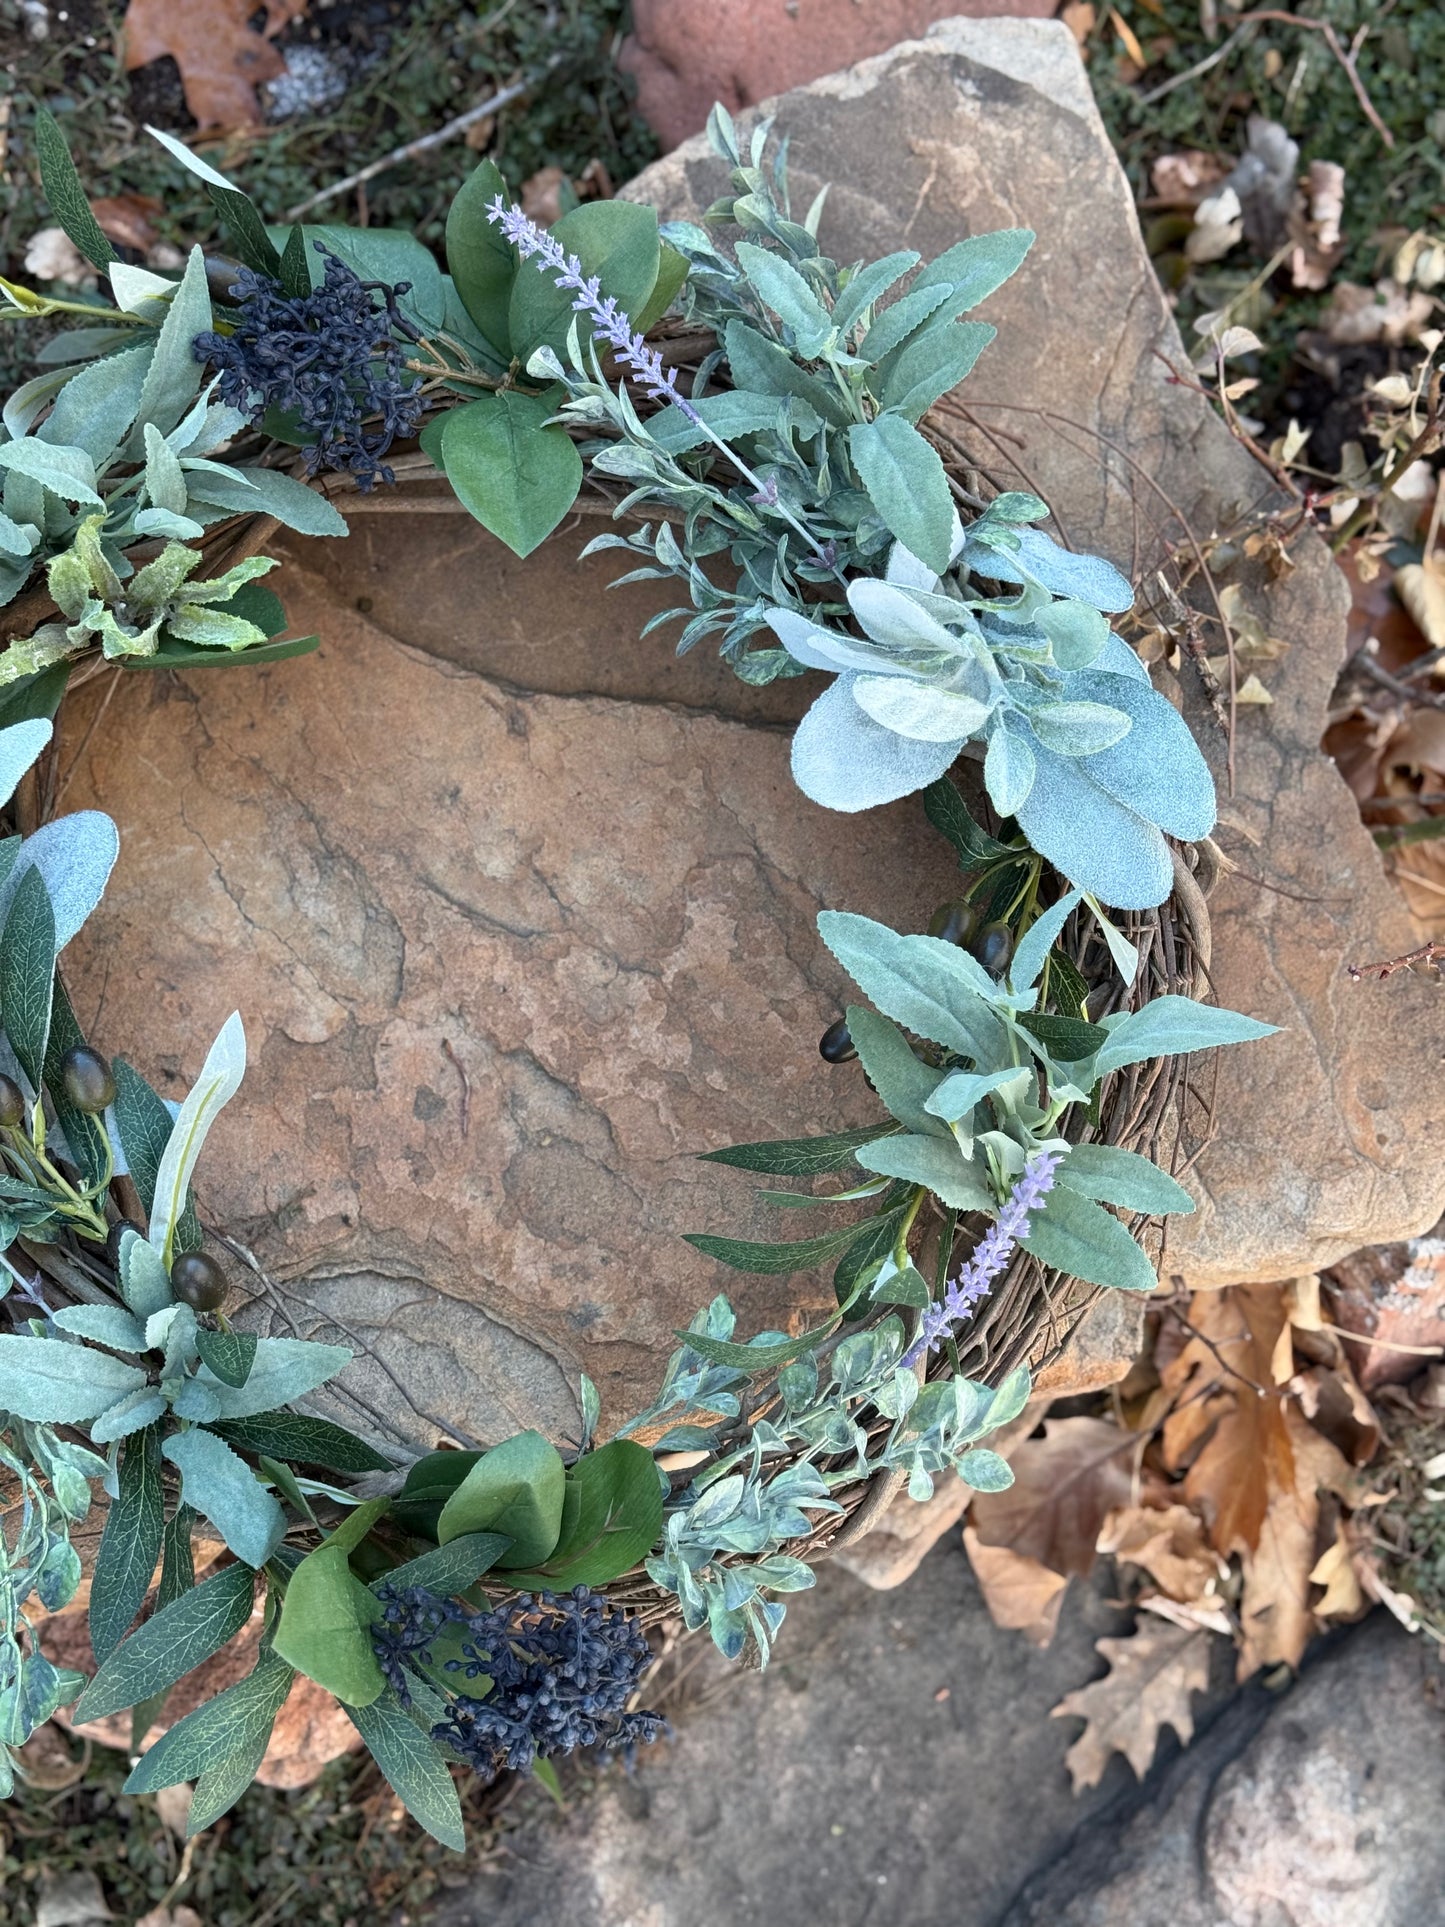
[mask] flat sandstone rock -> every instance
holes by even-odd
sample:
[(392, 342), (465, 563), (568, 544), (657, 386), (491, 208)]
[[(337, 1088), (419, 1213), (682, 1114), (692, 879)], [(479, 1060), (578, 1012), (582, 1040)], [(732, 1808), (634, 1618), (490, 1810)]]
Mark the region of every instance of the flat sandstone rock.
[(828, 1278), (744, 1278), (684, 1245), (685, 1230), (804, 1237), (810, 1228), (754, 1204), (755, 1180), (695, 1157), (732, 1141), (842, 1127), (879, 1114), (856, 1065), (827, 1067), (816, 1043), (843, 1003), (844, 981), (813, 928), (818, 909), (841, 905), (919, 929), (958, 876), (952, 853), (909, 803), (859, 821), (823, 814), (791, 784), (788, 729), (761, 712), (805, 705), (806, 691), (749, 692), (713, 659), (675, 665), (666, 638), (634, 639), (660, 601), (627, 589), (607, 598), (610, 558), (579, 564), (575, 530), (521, 565), (464, 515), (370, 515), (347, 543), (299, 545), (283, 580), (292, 626), (324, 636), (316, 654), (266, 667), (93, 683), (63, 714), (61, 765), (79, 757), (64, 803), (108, 809), (120, 825), (123, 852), (102, 905), (66, 958), (78, 1009), (90, 1032), (143, 1066), (166, 1095), (180, 1095), (229, 1011), (244, 1013), (252, 1061), (240, 1095), (222, 1116), (200, 1169), (202, 1214), (250, 1246), (276, 1283), (269, 1326), (361, 1341), (378, 1356), (349, 1374), (365, 1430), (376, 1412), (405, 1436), (488, 1441), (533, 1424), (560, 1439), (577, 1435), (576, 1371), (593, 1375), (612, 1424), (650, 1400), (676, 1329), (725, 1287), (749, 1332), (832, 1302)]
[[(1173, 548), (1231, 529), (1251, 509), (1271, 506), (1270, 481), (1204, 402), (1168, 378), (1188, 360), (1142, 244), (1130, 190), (1102, 127), (1071, 32), (1058, 21), (951, 19), (909, 44), (763, 106), (789, 135), (792, 196), (801, 209), (830, 181), (820, 240), (842, 262), (910, 246), (930, 258), (966, 234), (1021, 224), (1040, 237), (1019, 273), (978, 311), (1000, 331), (960, 393), (975, 421), (962, 435), (970, 454), (1004, 486), (1036, 488), (1056, 506), (1058, 531), (1075, 548), (1100, 550), (1142, 582)], [(1283, 1026), (1283, 1035), (1220, 1056), (1213, 1135), (1189, 1178), (1201, 1209), (1172, 1226), (1166, 1269), (1197, 1285), (1276, 1280), (1323, 1268), (1354, 1248), (1424, 1232), (1445, 1207), (1445, 1165), (1432, 1068), (1445, 1056), (1445, 1006), (1432, 983), (1407, 977), (1352, 985), (1344, 963), (1402, 953), (1418, 940), (1342, 779), (1318, 747), (1331, 687), (1344, 658), (1347, 588), (1318, 539), (1292, 545), (1293, 568), (1276, 580), (1250, 565), (1218, 573), (1287, 652), (1261, 669), (1274, 706), (1240, 710), (1233, 795), (1227, 792), (1224, 742), (1188, 669), (1182, 700), (1221, 783), (1219, 846), (1235, 867), (1211, 896), (1217, 1000)], [(676, 218), (705, 207), (726, 187), (725, 170), (699, 137), (656, 164), (625, 191)]]

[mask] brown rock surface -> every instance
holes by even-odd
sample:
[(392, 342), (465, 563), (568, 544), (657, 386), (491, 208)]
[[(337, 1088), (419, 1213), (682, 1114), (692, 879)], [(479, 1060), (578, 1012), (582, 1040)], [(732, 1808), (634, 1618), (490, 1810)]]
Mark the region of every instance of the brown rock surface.
[(875, 55), (924, 32), (936, 21), (951, 15), (987, 16), (1004, 14), (1046, 17), (1056, 10), (1055, 0), (633, 0), (634, 31), (624, 43), (619, 64), (637, 79), (639, 110), (664, 142), (673, 146), (700, 131), (715, 100), (735, 111)]
[[(1141, 579), (1188, 527), (1204, 540), (1267, 501), (1268, 481), (1200, 399), (1169, 382), (1162, 356), (1180, 364), (1185, 354), (1141, 242), (1131, 194), (1096, 112), (1072, 34), (1054, 21), (955, 19), (925, 38), (771, 103), (791, 136), (790, 179), (799, 206), (831, 181), (820, 232), (824, 246), (846, 261), (909, 245), (931, 257), (971, 231), (1030, 225), (1040, 236), (1021, 272), (979, 311), (1001, 330), (962, 391), (977, 426), (961, 431), (975, 457), (1007, 485), (1037, 487), (1058, 507), (1057, 527), (1078, 548), (1097, 548)], [(1321, 1269), (1353, 1248), (1423, 1232), (1445, 1207), (1445, 1170), (1430, 1066), (1445, 1056), (1445, 1010), (1433, 986), (1417, 978), (1351, 985), (1343, 962), (1411, 948), (1411, 925), (1341, 778), (1318, 747), (1329, 691), (1343, 657), (1347, 588), (1318, 541), (1295, 544), (1293, 571), (1274, 581), (1243, 568), (1235, 578), (1269, 634), (1290, 646), (1264, 673), (1275, 704), (1240, 714), (1234, 796), (1221, 793), (1220, 845), (1235, 867), (1213, 894), (1214, 982), (1219, 1000), (1284, 1026), (1283, 1034), (1219, 1059), (1215, 1133), (1191, 1175), (1201, 1210), (1171, 1228), (1170, 1269), (1199, 1284), (1273, 1280)], [(655, 165), (625, 191), (674, 217), (707, 205), (723, 188), (723, 167), (697, 139)], [(1191, 690), (1190, 714), (1224, 784), (1223, 743)]]
[[(272, 1323), (309, 1330), (336, 1320), (381, 1354), (348, 1382), (395, 1427), (429, 1443), (441, 1427), (484, 1441), (533, 1423), (559, 1439), (575, 1433), (575, 1370), (597, 1378), (612, 1423), (649, 1398), (675, 1329), (725, 1286), (749, 1331), (832, 1299), (827, 1280), (786, 1281), (727, 1274), (679, 1241), (682, 1231), (733, 1228), (778, 1236), (778, 1217), (753, 1206), (751, 1180), (694, 1158), (721, 1143), (862, 1121), (872, 1104), (856, 1067), (828, 1069), (815, 1046), (844, 988), (812, 925), (819, 908), (841, 904), (918, 929), (956, 874), (951, 854), (909, 804), (859, 821), (820, 813), (790, 783), (787, 732), (765, 717), (808, 700), (801, 688), (757, 696), (701, 655), (677, 665), (665, 639), (634, 640), (652, 604), (631, 590), (605, 600), (606, 562), (576, 563), (574, 534), (520, 566), (463, 516), (371, 516), (350, 543), (300, 549), (285, 578), (292, 622), (325, 637), (316, 655), (258, 670), (119, 678), (105, 718), (79, 755), (66, 803), (106, 807), (120, 824), (123, 853), (102, 907), (68, 957), (82, 1019), (176, 1094), (193, 1078), (209, 1038), (234, 1006), (248, 1023), (251, 1070), (209, 1145), (201, 1176), (207, 1216), (241, 1235), (278, 1281)], [(98, 684), (65, 712), (63, 741), (82, 745)]]

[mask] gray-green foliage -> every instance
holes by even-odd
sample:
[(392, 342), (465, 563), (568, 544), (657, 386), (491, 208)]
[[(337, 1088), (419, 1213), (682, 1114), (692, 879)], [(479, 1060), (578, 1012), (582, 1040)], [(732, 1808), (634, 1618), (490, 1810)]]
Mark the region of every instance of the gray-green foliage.
[(862, 1170), (924, 1188), (949, 1209), (997, 1216), (1030, 1156), (1043, 1150), (1064, 1156), (1055, 1184), (1023, 1243), (1045, 1263), (1092, 1283), (1148, 1291), (1155, 1283), (1152, 1265), (1124, 1226), (1103, 1204), (1150, 1215), (1194, 1209), (1189, 1193), (1147, 1159), (1116, 1146), (1072, 1143), (1069, 1118), (1088, 1106), (1106, 1073), (1154, 1057), (1236, 1043), (1269, 1035), (1273, 1028), (1237, 1013), (1166, 995), (1133, 1012), (1114, 1012), (1095, 1024), (1050, 1013), (1042, 1007), (1053, 945), (1081, 899), (1070, 891), (1036, 919), (1021, 939), (1006, 974), (998, 980), (959, 946), (929, 936), (901, 936), (876, 921), (847, 913), (823, 912), (818, 921), (822, 938), (877, 1010), (849, 1010), (849, 1024), (862, 1062), (884, 1105), (902, 1127), (855, 1151)]
[[(996, 331), (990, 324), (960, 319), (1017, 269), (1034, 237), (1024, 229), (971, 237), (926, 266), (908, 249), (877, 263), (841, 266), (822, 254), (816, 236), (818, 205), (800, 222), (790, 217), (785, 144), (770, 174), (761, 164), (770, 124), (758, 127), (746, 162), (727, 114), (717, 108), (708, 126), (715, 146), (732, 164), (735, 193), (707, 211), (708, 225), (732, 224), (741, 235), (731, 256), (696, 222), (664, 223), (663, 239), (689, 263), (681, 310), (718, 340), (693, 387), (691, 402), (709, 430), (740, 454), (749, 474), (743, 478), (719, 460), (714, 441), (675, 405), (643, 421), (627, 400), (584, 366), (563, 374), (571, 398), (561, 413), (577, 425), (605, 427), (609, 438), (584, 447), (595, 473), (629, 483), (626, 508), (657, 504), (681, 525), (598, 538), (591, 548), (624, 547), (644, 558), (638, 576), (672, 575), (687, 585), (693, 607), (669, 612), (686, 618), (679, 648), (720, 632), (723, 655), (746, 681), (765, 682), (801, 668), (781, 647), (751, 648), (777, 606), (847, 617), (841, 593), (850, 575), (880, 571), (894, 541), (905, 541), (945, 570), (957, 520), (952, 492), (937, 452), (915, 425), (928, 407), (965, 377)], [(704, 570), (709, 557), (726, 555), (738, 573), (734, 587), (719, 586)], [(881, 312), (877, 303), (911, 274), (910, 291)], [(709, 393), (719, 372), (727, 383)]]
[(902, 1363), (907, 1337), (897, 1315), (847, 1335), (825, 1352), (765, 1331), (744, 1346), (732, 1343), (736, 1315), (725, 1297), (698, 1315), (670, 1363), (663, 1395), (651, 1409), (622, 1429), (653, 1428), (664, 1415), (673, 1418), (669, 1441), (695, 1437), (719, 1445), (718, 1417), (746, 1390), (771, 1381), (779, 1397), (768, 1419), (755, 1419), (734, 1448), (716, 1450), (703, 1471), (666, 1509), (660, 1549), (646, 1562), (650, 1578), (677, 1595), (689, 1631), (706, 1625), (721, 1651), (735, 1659), (751, 1637), (764, 1664), (786, 1610), (779, 1595), (810, 1588), (815, 1576), (806, 1561), (782, 1550), (841, 1509), (836, 1492), (884, 1471), (906, 1472), (909, 1491), (919, 1501), (931, 1496), (935, 1475), (951, 1470), (979, 1490), (1001, 1490), (1012, 1481), (1006, 1463), (977, 1442), (1021, 1412), (1030, 1391), (1029, 1373), (1019, 1368), (994, 1389), (956, 1375), (921, 1385), (918, 1373)]
[[(594, 473), (629, 483), (623, 509), (661, 508), (662, 525), (595, 539), (590, 549), (622, 547), (642, 559), (626, 580), (672, 575), (689, 587), (679, 648), (721, 631), (723, 654), (749, 682), (816, 668), (837, 675), (796, 732), (792, 769), (801, 789), (824, 806), (853, 812), (892, 800), (937, 780), (971, 741), (986, 745), (985, 781), (999, 814), (1016, 819), (1035, 847), (1081, 887), (1120, 907), (1148, 907), (1168, 895), (1172, 874), (1164, 833), (1194, 840), (1214, 825), (1214, 786), (1191, 735), (1105, 619), (1131, 606), (1130, 584), (1105, 560), (1068, 553), (1038, 527), (1048, 505), (1026, 493), (1002, 494), (964, 527), (955, 490), (919, 418), (967, 375), (995, 329), (963, 317), (1019, 267), (1033, 236), (1019, 229), (969, 237), (926, 265), (911, 249), (845, 269), (820, 253), (815, 207), (802, 223), (789, 214), (785, 144), (770, 174), (761, 164), (769, 126), (758, 127), (745, 161), (729, 118), (717, 109), (709, 126), (714, 146), (732, 164), (732, 191), (705, 216), (742, 233), (729, 255), (696, 223), (667, 224), (663, 235), (689, 262), (683, 311), (717, 337), (694, 386), (692, 405), (704, 428), (675, 405), (646, 419), (580, 355), (569, 385), (562, 418), (610, 432), (584, 448)], [(738, 579), (732, 587), (713, 581), (705, 563), (725, 553)], [(737, 454), (734, 474), (712, 438)], [(769, 630), (775, 647), (752, 646)]]

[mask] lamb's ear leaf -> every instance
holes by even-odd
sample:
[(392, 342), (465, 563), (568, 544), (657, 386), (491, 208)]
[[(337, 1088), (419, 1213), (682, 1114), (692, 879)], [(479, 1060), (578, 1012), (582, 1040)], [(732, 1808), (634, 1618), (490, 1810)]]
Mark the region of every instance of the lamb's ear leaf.
[(870, 423), (855, 424), (848, 432), (849, 451), (866, 492), (888, 530), (929, 567), (942, 575), (949, 567), (955, 513), (947, 479), (937, 450), (902, 416), (884, 414)]
[(1158, 1281), (1154, 1266), (1123, 1223), (1100, 1205), (1058, 1185), (1048, 1195), (1043, 1208), (1031, 1215), (1029, 1235), (1020, 1240), (1041, 1262), (1083, 1282), (1151, 1293)]
[(257, 1570), (264, 1565), (285, 1534), (285, 1518), (277, 1501), (260, 1483), (254, 1473), (221, 1439), (196, 1425), (164, 1442), (163, 1455), (182, 1473), (182, 1500), (209, 1519), (236, 1557)]
[(1058, 1172), (1056, 1182), (1084, 1196), (1131, 1211), (1162, 1215), (1169, 1213), (1190, 1214), (1197, 1208), (1188, 1191), (1149, 1159), (1137, 1153), (1103, 1143), (1076, 1145), (1066, 1156)]
[(103, 273), (118, 256), (94, 216), (64, 136), (54, 115), (43, 105), (37, 109), (34, 126), (37, 157), (46, 198), (52, 213), (71, 241), (94, 266)]

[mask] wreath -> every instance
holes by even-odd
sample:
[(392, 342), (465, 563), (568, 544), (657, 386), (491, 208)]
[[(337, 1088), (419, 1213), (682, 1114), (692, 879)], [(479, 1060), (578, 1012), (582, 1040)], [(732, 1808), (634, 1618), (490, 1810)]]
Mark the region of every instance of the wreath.
[[(1057, 545), (1034, 494), (985, 492), (934, 415), (995, 333), (971, 315), (1027, 256), (1026, 230), (971, 236), (927, 264), (909, 250), (842, 267), (819, 251), (820, 201), (799, 221), (765, 123), (744, 152), (722, 108), (709, 121), (733, 187), (697, 225), (620, 200), (575, 207), (545, 233), (522, 214), (488, 161), (461, 186), (446, 221), (446, 272), (409, 234), (332, 226), (271, 229), (245, 193), (167, 134), (155, 136), (207, 184), (234, 251), (162, 276), (118, 260), (93, 218), (59, 126), (40, 113), (37, 156), (53, 211), (111, 293), (63, 301), (0, 281), (11, 314), (59, 323), (3, 412), (0, 585), (10, 646), (0, 658), (0, 788), (23, 832), (0, 844), (0, 1275), (15, 1329), (0, 1338), (0, 1449), (8, 1495), (0, 1548), (0, 1736), (13, 1748), (62, 1706), (79, 1722), (132, 1709), (137, 1742), (161, 1720), (166, 1694), (262, 1613), (255, 1669), (164, 1731), (132, 1770), (132, 1792), (193, 1780), (192, 1833), (228, 1810), (252, 1779), (298, 1672), (336, 1696), (408, 1811), (443, 1842), (463, 1844), (453, 1767), (538, 1769), (578, 1746), (630, 1751), (662, 1726), (639, 1702), (654, 1627), (671, 1618), (765, 1664), (791, 1592), (902, 1488), (924, 1502), (940, 1475), (998, 1491), (1012, 1475), (986, 1440), (1024, 1410), (1032, 1376), (1102, 1290), (1152, 1290), (1161, 1219), (1194, 1206), (1173, 1174), (1189, 1054), (1265, 1035), (1269, 1027), (1205, 1003), (1212, 782), (1190, 732), (1108, 620), (1131, 607), (1131, 586), (1108, 562)], [(226, 1315), (234, 1286), (198, 1221), (191, 1183), (211, 1124), (243, 1080), (245, 1032), (232, 1015), (179, 1108), (83, 1037), (57, 963), (102, 893), (119, 841), (103, 814), (49, 815), (44, 756), (65, 687), (98, 662), (139, 670), (296, 655), (262, 549), (274, 527), (342, 536), (345, 495), (440, 471), (467, 511), (521, 556), (546, 539), (585, 491), (619, 526), (587, 546), (629, 551), (636, 577), (675, 579), (683, 650), (708, 637), (747, 683), (822, 671), (830, 677), (793, 738), (795, 781), (818, 806), (853, 812), (914, 793), (961, 861), (958, 897), (916, 935), (830, 908), (818, 931), (862, 996), (821, 1039), (825, 1060), (859, 1059), (883, 1115), (869, 1127), (704, 1153), (775, 1181), (838, 1177), (834, 1191), (767, 1191), (770, 1202), (823, 1210), (828, 1229), (789, 1243), (696, 1235), (701, 1251), (744, 1272), (791, 1272), (835, 1260), (836, 1311), (811, 1332), (739, 1337), (723, 1295), (692, 1320), (648, 1410), (600, 1428), (597, 1390), (581, 1378), (582, 1435), (562, 1448), (532, 1429), (478, 1451), (398, 1452), (306, 1411), (300, 1402), (346, 1368), (346, 1347), (252, 1333)], [(64, 1607), (83, 1577), (72, 1537), (101, 1486), (109, 1502), (88, 1596), (94, 1677), (49, 1662), (24, 1609)], [(192, 1542), (203, 1521), (225, 1549), (198, 1579)]]

